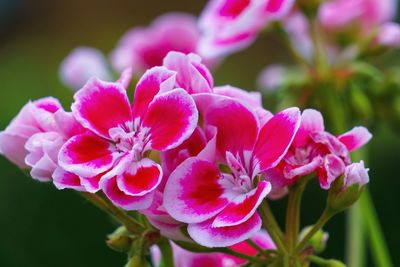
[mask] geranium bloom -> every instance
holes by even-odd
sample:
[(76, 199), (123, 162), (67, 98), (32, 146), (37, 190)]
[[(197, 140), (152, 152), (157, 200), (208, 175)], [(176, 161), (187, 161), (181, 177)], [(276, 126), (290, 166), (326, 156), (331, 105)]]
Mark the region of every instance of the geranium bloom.
[(77, 135), (68, 140), (61, 150), (59, 156), (59, 163), (62, 168), (77, 175), (84, 177), (93, 177), (101, 175), (101, 187), (106, 195), (117, 205), (128, 210), (135, 209), (143, 209), (149, 207), (153, 199), (154, 193), (162, 178), (162, 167), (147, 157), (151, 150), (163, 151), (178, 146), (191, 135), (197, 124), (198, 115), (194, 101), (183, 89), (174, 89), (176, 73), (161, 67), (155, 67), (146, 72), (139, 81), (136, 88), (132, 107), (125, 90), (120, 83), (104, 82), (98, 79), (92, 79), (79, 91), (74, 96), (75, 101), (72, 106), (72, 111), (75, 117), (89, 132)]
[(294, 0), (210, 0), (202, 14), (199, 21), (199, 25), (203, 35), (200, 42), (199, 53), (206, 58), (213, 58), (229, 54), (244, 48), (251, 44), (255, 39), (260, 31), (268, 21), (281, 18), (289, 11), (293, 4)]
[(51, 97), (47, 97), (32, 102), (28, 102), (21, 110), (18, 115), (14, 118), (8, 127), (4, 131), (0, 132), (0, 153), (6, 157), (20, 168), (29, 168), (25, 161), (26, 156), (29, 152), (25, 147), (26, 142), (35, 134), (50, 131), (54, 131), (58, 129), (55, 119), (55, 114), (58, 110), (62, 109), (61, 105), (57, 99)]
[(103, 80), (107, 80), (111, 79), (111, 75), (108, 69), (106, 59), (102, 53), (98, 50), (90, 47), (77, 47), (65, 58), (60, 67), (60, 75), (62, 80), (64, 84), (75, 90), (80, 89), (89, 79), (93, 77), (97, 77)]
[[(174, 261), (175, 267), (202, 267), (206, 266), (215, 267), (233, 267), (240, 266), (248, 262), (245, 260), (221, 253), (194, 253), (183, 249), (171, 242), (172, 247), (174, 256)], [(264, 231), (260, 231), (251, 237), (252, 241), (264, 250), (273, 249), (275, 248), (275, 246), (268, 234)], [(232, 250), (251, 256), (257, 255), (258, 251), (254, 248), (250, 246), (247, 242), (241, 242), (230, 247)], [(155, 266), (159, 266), (161, 255), (160, 251), (157, 246), (152, 246), (150, 251), (153, 262)]]
[[(189, 235), (199, 244), (210, 247), (231, 245), (247, 239), (259, 230), (261, 226), (261, 220), (256, 210), (271, 189), (270, 183), (259, 179), (258, 175), (263, 171), (273, 167), (280, 161), (292, 141), (300, 123), (300, 111), (296, 108), (289, 109), (275, 115), (261, 127), (256, 115), (242, 103), (227, 97), (208, 94), (203, 94), (196, 97), (196, 102), (202, 97), (201, 104), (207, 102), (209, 106), (200, 106), (205, 126), (208, 132), (216, 132), (216, 136), (210, 140), (206, 147), (198, 156), (187, 159), (173, 171), (167, 182), (164, 193), (164, 205), (169, 214), (177, 220), (188, 224)], [(224, 165), (228, 172), (221, 172), (218, 166), (218, 162)]]
[(301, 125), (291, 146), (283, 159), (276, 168), (269, 170), (265, 173), (267, 180), (272, 182), (274, 190), (279, 191), (285, 186), (296, 182), (297, 178), (316, 172), (319, 180), (320, 186), (325, 189), (329, 189), (332, 182), (344, 173), (346, 166), (350, 164), (350, 157), (349, 152), (356, 150), (368, 142), (372, 136), (365, 127), (355, 127), (350, 131), (337, 137), (325, 131), (322, 115), (317, 110), (308, 109), (303, 111)]
[(319, 17), (322, 24), (326, 27), (335, 29), (347, 26), (353, 23), (358, 24), (365, 30), (370, 31), (371, 28), (394, 19), (396, 12), (396, 0), (336, 0), (332, 1), (328, 1), (320, 6)]
[(183, 13), (171, 13), (160, 16), (148, 27), (140, 27), (134, 28), (127, 32), (121, 39), (112, 54), (111, 59), (113, 65), (116, 70), (121, 71), (129, 67), (133, 68), (133, 73), (140, 73), (149, 68), (162, 65), (164, 57), (171, 51), (178, 51), (186, 54), (197, 51), (199, 33), (196, 24), (196, 19), (191, 15)]

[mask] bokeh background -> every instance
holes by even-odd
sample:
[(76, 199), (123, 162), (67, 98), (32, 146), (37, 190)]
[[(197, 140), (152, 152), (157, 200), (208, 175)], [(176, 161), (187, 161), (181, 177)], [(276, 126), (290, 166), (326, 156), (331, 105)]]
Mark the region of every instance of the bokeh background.
[[(182, 0), (149, 0), (145, 1), (101, 0), (0, 0), (0, 128), (4, 129), (12, 118), (27, 101), (49, 95), (59, 98), (66, 109), (70, 105), (73, 93), (59, 82), (58, 68), (61, 61), (75, 46), (84, 45), (97, 47), (106, 53), (110, 52), (121, 35), (132, 26), (149, 24), (156, 16), (169, 11), (182, 11), (199, 14), (207, 0), (188, 1)], [(126, 256), (110, 250), (105, 244), (106, 235), (114, 229), (113, 221), (81, 198), (73, 191), (59, 191), (50, 184), (42, 184), (27, 177), (19, 170), (5, 159), (0, 156), (0, 266), (9, 267), (53, 267), (124, 266)], [(369, 165), (371, 178), (370, 187), (395, 266), (400, 266), (400, 258), (398, 254), (400, 246), (399, 208), (400, 176), (398, 171), (400, 162), (400, 136), (384, 125), (375, 128), (375, 136), (369, 147), (371, 156)], [(258, 73), (267, 63), (288, 62), (287, 54), (277, 39), (272, 36), (262, 36), (250, 49), (234, 55), (224, 61), (215, 72), (216, 85), (229, 83), (247, 89), (256, 89), (255, 81)], [(330, 221), (326, 228), (331, 233), (328, 247), (323, 256), (344, 259), (345, 217), (343, 214)], [(302, 220), (303, 225), (314, 223), (324, 205), (324, 193), (314, 183), (308, 190), (304, 197)], [(284, 202), (273, 204), (279, 219), (283, 219)]]

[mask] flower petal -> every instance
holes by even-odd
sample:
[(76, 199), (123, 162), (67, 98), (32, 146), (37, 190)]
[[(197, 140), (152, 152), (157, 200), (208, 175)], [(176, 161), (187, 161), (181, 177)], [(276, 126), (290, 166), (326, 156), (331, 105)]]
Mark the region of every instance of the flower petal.
[(194, 157), (186, 160), (171, 174), (167, 182), (164, 193), (164, 205), (169, 214), (178, 221), (189, 223), (201, 222), (210, 218), (217, 214), (228, 204), (228, 200), (223, 196), (224, 190), (218, 182), (221, 175), (217, 167), (213, 164), (207, 161), (198, 159)]
[(143, 119), (147, 111), (149, 104), (160, 91), (163, 92), (168, 91), (173, 89), (175, 84), (176, 78), (176, 72), (167, 69), (163, 67), (153, 67), (145, 72), (138, 82), (135, 90), (133, 112), (135, 118), (139, 117)]
[(110, 142), (92, 134), (80, 134), (71, 138), (64, 144), (59, 153), (58, 161), (60, 166), (64, 169), (83, 177), (93, 177), (111, 168), (118, 156), (119, 156)]
[(201, 64), (201, 58), (194, 54), (187, 55), (183, 53), (173, 51), (168, 53), (168, 54), (164, 59), (164, 66), (169, 69), (177, 72), (176, 81), (177, 86), (186, 90), (189, 94), (205, 92), (211, 92), (213, 87), (213, 82), (211, 74), (205, 65)]
[(56, 188), (61, 190), (64, 189), (73, 189), (79, 191), (85, 191), (84, 188), (81, 184), (81, 180), (80, 180), (79, 176), (76, 175), (70, 172), (68, 172), (59, 167), (54, 171), (52, 178), (53, 178), (53, 182)]
[(127, 126), (132, 123), (132, 114), (130, 104), (125, 90), (120, 83), (114, 83), (104, 82), (96, 78), (93, 78), (80, 90), (74, 96), (75, 101), (71, 108), (75, 117), (84, 127), (105, 138), (110, 138), (109, 133), (109, 129), (121, 126)]
[(217, 147), (222, 156), (224, 156), (228, 150), (234, 154), (246, 150), (251, 151), (256, 141), (258, 130), (258, 121), (253, 113), (249, 109), (239, 102), (231, 98), (223, 97), (214, 102), (211, 106), (208, 107), (204, 115), (205, 125), (210, 126), (209, 125), (217, 127)]
[(321, 188), (325, 189), (325, 190), (329, 189), (332, 182), (336, 180), (339, 176), (343, 174), (345, 170), (345, 165), (343, 161), (338, 157), (332, 154), (330, 154), (325, 157), (323, 166), (322, 166), (317, 170), (317, 174)]
[(258, 207), (266, 196), (271, 190), (271, 184), (265, 181), (261, 181), (255, 189), (245, 194), (240, 195), (237, 197), (216, 216), (212, 224), (212, 227), (220, 227), (233, 226), (238, 225), (248, 220), (256, 211)]
[(151, 192), (145, 195), (141, 196), (131, 196), (127, 195), (122, 191), (119, 188), (117, 184), (116, 178), (115, 176), (110, 178), (105, 179), (103, 178), (100, 183), (101, 187), (103, 191), (110, 200), (116, 205), (126, 210), (139, 210), (149, 208), (153, 200), (154, 196), (154, 192)]
[(162, 177), (162, 171), (161, 166), (149, 159), (145, 158), (138, 162), (131, 162), (129, 167), (122, 174), (117, 176), (116, 180), (119, 188), (122, 191), (127, 195), (134, 196), (142, 196), (152, 191), (160, 184)]
[(312, 109), (307, 109), (303, 111), (301, 118), (301, 123), (297, 133), (293, 142), (294, 146), (303, 146), (310, 138), (310, 134), (318, 132), (323, 132), (324, 130), (324, 123), (322, 115), (319, 111)]
[(198, 113), (194, 101), (188, 93), (182, 89), (174, 89), (174, 90), (158, 95), (154, 99), (150, 104), (141, 126), (148, 130), (149, 138), (149, 146), (153, 149), (161, 151), (174, 148), (190, 137), (197, 125), (198, 121)]
[(291, 144), (298, 129), (300, 124), (300, 112), (298, 108), (289, 108), (273, 116), (263, 127), (260, 132), (254, 152), (254, 155), (258, 160), (260, 171), (262, 171), (276, 166), (283, 157)]
[(258, 213), (254, 213), (254, 215), (246, 221), (241, 224), (235, 226), (221, 227), (216, 228), (212, 227), (212, 223), (213, 219), (207, 220), (207, 221), (195, 224), (189, 224), (188, 228), (188, 232), (192, 239), (201, 245), (208, 247), (223, 247), (230, 246), (245, 240), (249, 238), (259, 231), (261, 227), (261, 220)]
[(371, 138), (372, 138), (372, 134), (369, 132), (367, 128), (363, 127), (354, 127), (353, 129), (348, 132), (338, 136), (339, 141), (343, 143), (347, 148), (349, 151), (353, 151), (361, 147), (367, 143), (368, 143)]
[(261, 107), (262, 105), (262, 96), (260, 92), (249, 92), (239, 88), (234, 87), (229, 85), (225, 85), (225, 86), (214, 87), (214, 93), (217, 94), (227, 96), (235, 99), (250, 107)]

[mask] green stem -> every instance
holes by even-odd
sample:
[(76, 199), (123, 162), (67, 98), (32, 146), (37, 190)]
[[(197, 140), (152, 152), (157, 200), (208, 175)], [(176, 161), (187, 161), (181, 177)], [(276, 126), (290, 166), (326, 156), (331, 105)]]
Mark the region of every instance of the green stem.
[(160, 267), (174, 267), (173, 251), (170, 243), (168, 239), (163, 238), (158, 242), (158, 246), (161, 252), (162, 257), (161, 258), (161, 262)]
[(279, 252), (285, 255), (288, 254), (287, 250), (283, 242), (282, 237), (282, 233), (272, 213), (269, 208), (268, 204), (265, 202), (260, 205), (259, 212), (261, 216), (262, 220), (263, 227), (265, 228), (271, 237), (271, 238), (274, 242)]
[(289, 253), (292, 252), (296, 245), (298, 240), (300, 225), (300, 216), (301, 198), (307, 181), (306, 177), (290, 188), (288, 200), (287, 214), (286, 219), (286, 240)]
[(325, 78), (328, 73), (328, 64), (326, 52), (325, 48), (326, 49), (324, 41), (320, 27), (319, 20), (315, 18), (310, 19), (311, 28), (310, 33), (313, 41), (314, 49), (314, 60), (317, 70), (318, 73), (321, 78)]
[(308, 242), (326, 223), (335, 213), (331, 211), (327, 208), (325, 208), (325, 209), (316, 223), (312, 228), (300, 242), (296, 247), (294, 251), (295, 253), (299, 253), (307, 244)]
[(100, 197), (99, 195), (85, 192), (80, 192), (80, 195), (93, 204), (102, 210), (112, 215), (120, 222), (125, 226), (128, 231), (134, 234), (140, 234), (144, 232), (144, 229), (142, 225), (136, 221), (124, 211), (118, 208), (114, 205), (105, 197)]
[(372, 200), (371, 196), (368, 190), (365, 190), (361, 196), (360, 200), (361, 208), (365, 223), (373, 258), (376, 266), (393, 267), (390, 257), (381, 226), (380, 226), (378, 218)]

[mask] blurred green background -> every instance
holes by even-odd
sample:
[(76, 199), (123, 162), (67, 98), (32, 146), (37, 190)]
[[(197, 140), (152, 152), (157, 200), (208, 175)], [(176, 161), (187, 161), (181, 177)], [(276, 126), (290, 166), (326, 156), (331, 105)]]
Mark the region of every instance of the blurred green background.
[[(0, 0), (0, 128), (4, 129), (13, 117), (28, 100), (50, 95), (60, 98), (66, 109), (70, 105), (73, 93), (60, 83), (58, 75), (59, 62), (76, 46), (85, 45), (97, 47), (107, 53), (113, 48), (121, 35), (132, 26), (149, 24), (157, 15), (171, 11), (182, 11), (198, 14), (207, 1), (149, 0), (145, 1), (133, 0), (128, 1), (80, 0)], [(59, 191), (50, 184), (42, 184), (27, 177), (5, 159), (0, 157), (0, 266), (9, 267), (39, 267), (122, 266), (125, 262), (125, 256), (112, 251), (104, 243), (106, 234), (111, 233), (114, 227), (110, 219), (81, 198), (74, 191)], [(400, 138), (383, 125), (376, 129), (375, 137), (370, 144), (370, 187), (391, 253), (396, 267), (400, 265), (400, 260), (396, 253), (400, 249), (399, 204), (400, 181), (398, 171), (400, 160)], [(215, 80), (218, 85), (227, 83), (248, 89), (254, 89), (257, 73), (268, 63), (287, 62), (287, 57), (279, 42), (271, 36), (263, 36), (250, 49), (237, 54), (224, 61), (222, 65), (215, 71)], [(345, 216), (342, 214), (327, 224), (327, 230), (331, 233), (328, 247), (324, 255), (343, 259), (344, 255)], [(305, 195), (303, 206), (302, 223), (306, 225), (315, 222), (324, 205), (324, 193), (314, 183)], [(274, 203), (279, 219), (283, 219), (282, 211), (285, 203)]]

